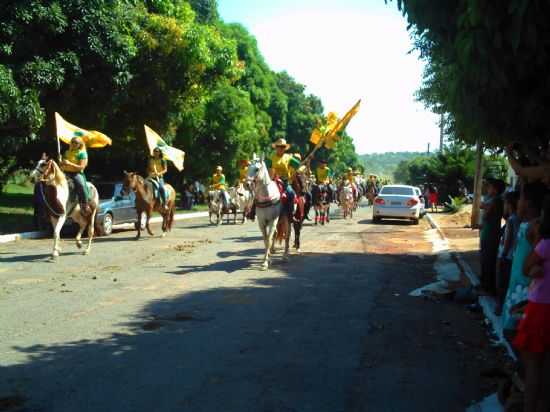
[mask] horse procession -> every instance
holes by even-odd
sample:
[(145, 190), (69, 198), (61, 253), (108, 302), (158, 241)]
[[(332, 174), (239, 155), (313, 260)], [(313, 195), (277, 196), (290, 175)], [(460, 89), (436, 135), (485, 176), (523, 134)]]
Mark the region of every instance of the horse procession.
[[(358, 110), (359, 101), (348, 113), (329, 128), (325, 127), (320, 138), (313, 132), (311, 141), (316, 147), (303, 159), (300, 153), (288, 153), (291, 146), (283, 137), (270, 144), (274, 154), (268, 157), (254, 155), (249, 159), (239, 160), (239, 178), (235, 186), (228, 185), (221, 165), (217, 166), (211, 178), (208, 195), (208, 211), (211, 224), (220, 225), (224, 220), (236, 222), (239, 214), (241, 223), (256, 219), (263, 237), (265, 249), (262, 267), (267, 269), (276, 244), (284, 242), (283, 258), (287, 260), (291, 235), (294, 231), (294, 249), (300, 250), (300, 236), (305, 220), (310, 220), (309, 213), (314, 209), (314, 225), (324, 225), (330, 223), (331, 206), (336, 203), (341, 210), (343, 218), (352, 218), (361, 198), (375, 192), (377, 187), (375, 181), (365, 179), (360, 172), (348, 167), (343, 175), (336, 177), (328, 164), (328, 159), (314, 156), (323, 143), (327, 147), (335, 141), (334, 133), (343, 129), (349, 120)], [(111, 144), (111, 140), (100, 132), (84, 130), (69, 123), (56, 113), (58, 152), (57, 160), (44, 154), (30, 175), (37, 184), (39, 194), (46, 214), (53, 227), (53, 260), (60, 255), (60, 237), (61, 229), (69, 216), (78, 226), (76, 246), (82, 248), (82, 235), (87, 228), (87, 243), (83, 254), (90, 254), (99, 202), (98, 191), (92, 183), (86, 180), (85, 171), (88, 165), (88, 148), (100, 148)], [(141, 176), (135, 172), (124, 171), (122, 194), (135, 193), (135, 207), (138, 219), (136, 240), (141, 238), (142, 217), (146, 218), (143, 227), (151, 237), (150, 219), (156, 211), (162, 218), (162, 237), (172, 230), (176, 205), (176, 191), (170, 184), (163, 182), (170, 161), (179, 171), (183, 170), (184, 152), (166, 144), (162, 138), (146, 125), (145, 132), (150, 155), (147, 165), (147, 176)], [(61, 142), (68, 144), (69, 148), (61, 155)], [(317, 166), (312, 171), (312, 161)]]

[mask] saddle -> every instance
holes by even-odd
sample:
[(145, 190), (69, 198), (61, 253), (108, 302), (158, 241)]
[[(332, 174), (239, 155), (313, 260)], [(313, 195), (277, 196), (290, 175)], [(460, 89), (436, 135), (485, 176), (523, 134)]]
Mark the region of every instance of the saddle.
[[(147, 177), (146, 182), (150, 187), (152, 189), (153, 195), (154, 200), (160, 201), (160, 188), (159, 183), (156, 179), (148, 178)], [(165, 186), (166, 197), (168, 198), (169, 196), (169, 189)]]

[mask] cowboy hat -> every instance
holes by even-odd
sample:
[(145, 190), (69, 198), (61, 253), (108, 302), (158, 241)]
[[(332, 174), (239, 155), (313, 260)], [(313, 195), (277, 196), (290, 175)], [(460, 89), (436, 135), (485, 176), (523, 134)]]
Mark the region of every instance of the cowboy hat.
[(283, 138), (279, 138), (272, 144), (272, 148), (283, 147), (284, 147), (286, 151), (287, 150), (292, 146), (289, 144), (287, 144), (286, 140)]
[(326, 164), (329, 162), (325, 159), (319, 159), (319, 162), (322, 164)]
[(218, 171), (222, 171), (223, 170), (222, 166), (218, 165), (215, 170)]
[(350, 167), (348, 167), (347, 170), (349, 172), (353, 172), (353, 169)]

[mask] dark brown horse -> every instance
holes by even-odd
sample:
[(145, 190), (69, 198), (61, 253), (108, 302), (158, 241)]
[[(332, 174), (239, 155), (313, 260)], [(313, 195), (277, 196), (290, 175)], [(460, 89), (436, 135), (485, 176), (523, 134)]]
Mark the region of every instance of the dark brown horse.
[[(124, 172), (125, 176), (123, 182), (123, 193), (128, 194), (130, 190), (136, 192), (136, 199), (135, 203), (137, 212), (138, 222), (141, 222), (141, 217), (144, 212), (146, 215), (146, 222), (145, 226), (149, 235), (154, 236), (149, 224), (151, 215), (155, 211), (161, 214), (162, 218), (162, 238), (171, 230), (174, 218), (175, 208), (176, 193), (172, 186), (168, 184), (164, 185), (167, 195), (166, 207), (162, 206), (161, 200), (155, 197), (153, 183), (147, 180), (135, 173), (131, 172)], [(141, 233), (141, 226), (139, 223), (136, 227), (138, 232), (135, 240), (140, 239)]]
[(305, 196), (307, 179), (303, 173), (298, 172), (294, 174), (292, 182), (292, 187), (296, 195), (296, 210), (294, 214), (293, 225), (295, 237), (294, 238), (294, 248), (299, 252), (301, 247), (300, 238), (301, 232), (305, 218), (305, 208), (306, 198)]

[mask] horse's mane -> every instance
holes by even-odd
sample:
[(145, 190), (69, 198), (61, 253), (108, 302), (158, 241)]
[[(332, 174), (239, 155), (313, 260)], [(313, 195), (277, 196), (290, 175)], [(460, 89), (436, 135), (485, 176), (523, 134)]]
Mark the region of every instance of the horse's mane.
[(52, 167), (54, 171), (53, 175), (54, 184), (57, 186), (62, 186), (67, 185), (67, 182), (65, 174), (63, 172), (56, 162), (52, 160), (51, 163)]

